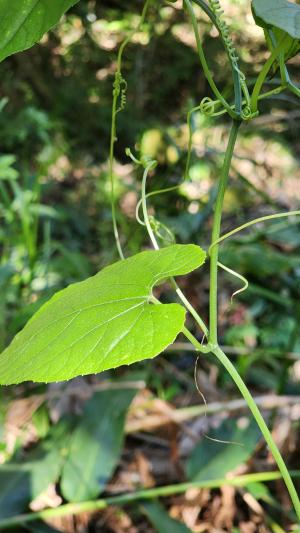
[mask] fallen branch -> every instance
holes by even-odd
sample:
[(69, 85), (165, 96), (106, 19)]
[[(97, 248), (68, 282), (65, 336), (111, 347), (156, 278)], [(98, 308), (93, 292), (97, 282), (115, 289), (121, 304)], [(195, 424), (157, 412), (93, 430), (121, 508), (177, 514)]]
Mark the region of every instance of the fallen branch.
[[(242, 398), (225, 402), (214, 402), (203, 405), (198, 405), (177, 409), (173, 409), (169, 407), (164, 408), (162, 414), (147, 415), (140, 419), (127, 420), (125, 432), (130, 433), (145, 431), (151, 431), (171, 422), (179, 424), (200, 416), (211, 415), (222, 412), (232, 412), (247, 409), (247, 404)], [(290, 396), (264, 395), (254, 398), (256, 405), (263, 410), (270, 410), (288, 407), (300, 403), (300, 396)]]

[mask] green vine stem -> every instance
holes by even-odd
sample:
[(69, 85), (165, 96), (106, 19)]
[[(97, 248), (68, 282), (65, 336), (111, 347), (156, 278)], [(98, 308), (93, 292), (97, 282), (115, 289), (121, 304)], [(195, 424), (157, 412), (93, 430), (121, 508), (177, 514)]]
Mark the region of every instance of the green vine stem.
[(237, 119), (238, 117), (237, 113), (231, 109), (231, 107), (228, 103), (224, 98), (218, 89), (214, 81), (209, 68), (204, 54), (199, 35), (198, 28), (198, 23), (192, 6), (189, 0), (184, 0), (184, 2), (190, 15), (196, 40), (198, 54), (206, 78), (212, 90), (216, 97), (222, 104), (229, 114), (233, 119)]
[(299, 98), (300, 96), (300, 90), (292, 81), (289, 74), (288, 69), (285, 63), (285, 60), (284, 53), (281, 52), (279, 56), (280, 67), (281, 77), (282, 77), (283, 83), (293, 94)]
[[(256, 482), (269, 482), (278, 480), (282, 477), (279, 471), (241, 475), (231, 478), (225, 478), (207, 481), (198, 481), (172, 485), (143, 490), (95, 500), (86, 501), (78, 503), (71, 503), (62, 505), (56, 508), (47, 509), (31, 513), (19, 515), (0, 520), (0, 530), (11, 528), (34, 521), (73, 515), (77, 515), (86, 512), (92, 512), (102, 510), (113, 505), (123, 505), (137, 502), (145, 500), (149, 500), (161, 497), (168, 497), (177, 494), (182, 494), (193, 488), (200, 488), (215, 489), (221, 486), (226, 485), (237, 487), (245, 487), (250, 484)], [(299, 471), (294, 471), (293, 475), (299, 478)]]
[(220, 347), (216, 346), (212, 348), (212, 352), (218, 359), (228, 372), (237, 386), (246, 402), (261, 431), (264, 438), (267, 443), (281, 473), (291, 498), (297, 515), (300, 521), (300, 503), (299, 498), (290, 474), (278, 448), (274, 441), (270, 432), (250, 392), (234, 366), (229, 359), (221, 349)]
[[(245, 87), (242, 88), (242, 84), (241, 79), (242, 77), (237, 64), (238, 60), (232, 45), (231, 40), (227, 34), (227, 26), (220, 21), (221, 17), (220, 9), (218, 9), (219, 5), (214, 5), (215, 9), (213, 9), (206, 4), (203, 0), (193, 0), (208, 16), (214, 25), (219, 31), (219, 35), (223, 43), (226, 50), (231, 67), (234, 89), (235, 100), (234, 109), (239, 116), (241, 114), (242, 108), (241, 94)], [(224, 28), (226, 34), (224, 36)]]
[[(220, 235), (222, 212), (225, 192), (228, 181), (230, 168), (240, 124), (240, 121), (233, 121), (230, 133), (220, 178), (214, 216), (211, 242), (214, 243), (219, 239)], [(218, 303), (218, 262), (219, 250), (218, 245), (215, 245), (212, 250), (210, 256), (210, 285), (209, 312), (210, 316), (209, 325), (209, 341), (211, 345), (217, 345), (218, 341), (217, 325)]]
[(284, 44), (284, 42), (287, 37), (285, 35), (280, 41), (276, 47), (272, 50), (271, 54), (267, 60), (260, 73), (258, 77), (254, 86), (251, 98), (251, 111), (255, 114), (258, 110), (258, 102), (262, 87), (271, 68), (273, 64), (276, 60), (280, 53), (281, 49)]
[[(259, 427), (272, 453), (284, 480), (298, 517), (300, 520), (300, 502), (292, 480), (288, 470), (278, 448), (275, 443), (269, 430), (252, 396), (247, 387), (232, 363), (218, 345), (218, 330), (217, 326), (218, 306), (218, 262), (221, 222), (223, 205), (225, 193), (228, 181), (230, 168), (240, 124), (240, 122), (233, 121), (230, 133), (221, 173), (215, 209), (212, 233), (212, 244), (210, 248), (210, 312), (209, 335), (209, 342), (207, 347), (218, 359), (227, 371), (240, 391)], [(275, 215), (271, 218), (278, 218)]]
[[(289, 74), (288, 68), (285, 61), (285, 51), (282, 47), (279, 54), (279, 62), (280, 72), (282, 83), (288, 90), (299, 98), (300, 96), (300, 89), (292, 81)], [(274, 32), (270, 29), (265, 30), (267, 40), (274, 49), (277, 43), (276, 37)]]

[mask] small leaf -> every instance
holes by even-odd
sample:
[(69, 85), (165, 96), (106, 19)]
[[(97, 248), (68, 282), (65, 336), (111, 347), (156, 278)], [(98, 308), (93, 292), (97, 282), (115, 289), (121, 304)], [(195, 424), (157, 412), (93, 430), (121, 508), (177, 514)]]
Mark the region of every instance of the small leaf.
[(257, 24), (263, 27), (273, 27), (281, 29), (295, 39), (300, 39), (300, 6), (285, 0), (252, 0), (252, 7), (255, 18)]
[(136, 388), (124, 390), (109, 390), (96, 393), (86, 404), (81, 423), (77, 426), (72, 435), (69, 455), (63, 469), (61, 484), (62, 494), (68, 501), (77, 502), (94, 498), (103, 491), (117, 464), (122, 449), (124, 433), (125, 416), (128, 408), (136, 392)]
[(0, 357), (0, 384), (14, 384), (29, 380), (40, 382), (50, 382), (66, 380), (76, 376), (95, 373), (156, 356), (172, 343), (183, 328), (185, 317), (185, 309), (179, 304), (154, 305), (149, 303), (153, 286), (171, 276), (185, 274), (202, 265), (205, 259), (205, 252), (195, 245), (174, 245), (158, 251), (146, 251), (107, 267), (96, 275), (82, 282), (74, 284), (59, 292), (47, 303), (40, 308)]
[(160, 503), (155, 501), (151, 502), (145, 502), (141, 507), (142, 510), (146, 515), (154, 527), (157, 533), (168, 533), (166, 532), (175, 533), (191, 533), (191, 530), (184, 524), (170, 517), (169, 515)]
[(75, 4), (79, 0), (50, 0), (1, 0), (0, 5), (0, 33), (1, 37), (0, 44), (0, 62), (6, 57), (17, 52), (30, 48), (35, 43), (50, 29), (58, 22), (61, 17), (71, 6)]
[(212, 438), (230, 442), (230, 444), (221, 442), (216, 442), (204, 439), (194, 449), (187, 463), (186, 469), (188, 478), (195, 481), (205, 481), (225, 478), (226, 474), (247, 460), (253, 452), (260, 437), (260, 432), (255, 421), (244, 418), (237, 421), (232, 419), (225, 420), (217, 430), (213, 430), (209, 435)]

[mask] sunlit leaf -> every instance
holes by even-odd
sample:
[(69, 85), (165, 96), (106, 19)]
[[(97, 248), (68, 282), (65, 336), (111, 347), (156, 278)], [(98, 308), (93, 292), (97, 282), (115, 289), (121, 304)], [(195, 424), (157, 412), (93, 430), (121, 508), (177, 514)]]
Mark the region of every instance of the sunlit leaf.
[(195, 245), (174, 245), (158, 251), (146, 251), (107, 267), (96, 275), (82, 282), (74, 284), (59, 292), (47, 303), (40, 308), (0, 357), (0, 384), (13, 384), (29, 380), (40, 382), (49, 382), (66, 380), (76, 376), (95, 373), (156, 356), (172, 343), (183, 327), (185, 318), (185, 309), (179, 304), (154, 305), (149, 301), (154, 286), (170, 276), (186, 274), (203, 264), (205, 257), (205, 252)]

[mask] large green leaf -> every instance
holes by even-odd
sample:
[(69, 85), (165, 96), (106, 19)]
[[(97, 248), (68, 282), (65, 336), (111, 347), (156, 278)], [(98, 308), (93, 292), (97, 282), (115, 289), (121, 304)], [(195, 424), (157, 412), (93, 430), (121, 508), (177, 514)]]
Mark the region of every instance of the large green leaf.
[(214, 480), (224, 478), (226, 474), (247, 460), (253, 452), (260, 437), (260, 431), (255, 421), (244, 418), (238, 420), (230, 419), (224, 421), (218, 429), (211, 432), (209, 436), (220, 441), (227, 441), (225, 442), (216, 442), (204, 439), (194, 449), (186, 465), (187, 475), (189, 479), (200, 481)]
[(61, 487), (63, 496), (68, 500), (74, 502), (95, 498), (103, 491), (115, 468), (122, 450), (126, 412), (136, 392), (136, 389), (125, 389), (121, 390), (109, 390), (96, 393), (87, 403), (81, 421), (76, 428), (72, 436), (69, 454), (62, 473)]
[(151, 502), (145, 502), (141, 507), (142, 510), (146, 515), (154, 527), (157, 533), (191, 533), (191, 530), (184, 524), (170, 517), (162, 505), (159, 502), (153, 501)]
[(295, 39), (300, 39), (300, 6), (285, 0), (252, 0), (252, 8), (257, 24), (264, 27), (274, 27), (283, 30)]
[(49, 382), (66, 380), (76, 376), (95, 373), (156, 356), (172, 343), (183, 327), (185, 318), (185, 309), (179, 304), (154, 305), (149, 302), (153, 286), (171, 276), (185, 274), (200, 266), (205, 261), (205, 252), (195, 245), (174, 245), (158, 251), (146, 251), (107, 267), (96, 275), (82, 282), (71, 285), (58, 293), (35, 314), (25, 327), (14, 339), (11, 344), (0, 356), (0, 384), (13, 384), (28, 380), (40, 382)]
[(35, 43), (52, 27), (56, 24), (64, 13), (73, 5), (79, 1), (77, 0), (0, 0), (0, 62), (6, 57), (17, 52), (30, 48)]

